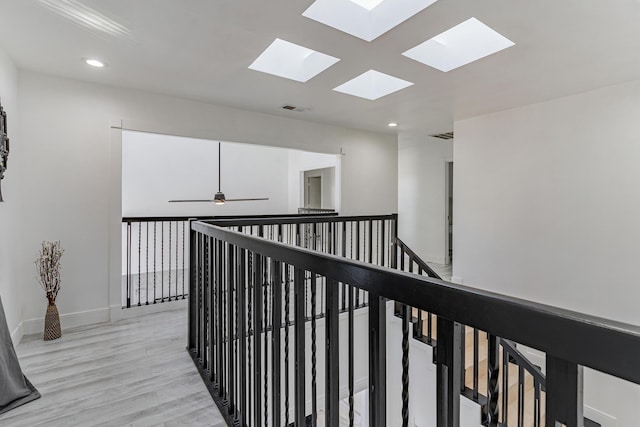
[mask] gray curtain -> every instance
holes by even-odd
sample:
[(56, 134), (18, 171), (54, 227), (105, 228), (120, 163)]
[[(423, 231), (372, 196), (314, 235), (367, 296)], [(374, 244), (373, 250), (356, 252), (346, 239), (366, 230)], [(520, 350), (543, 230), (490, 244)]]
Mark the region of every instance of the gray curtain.
[(15, 352), (6, 320), (1, 297), (0, 298), (0, 414), (1, 414), (40, 397), (39, 393), (23, 374), (19, 364), (17, 356)]

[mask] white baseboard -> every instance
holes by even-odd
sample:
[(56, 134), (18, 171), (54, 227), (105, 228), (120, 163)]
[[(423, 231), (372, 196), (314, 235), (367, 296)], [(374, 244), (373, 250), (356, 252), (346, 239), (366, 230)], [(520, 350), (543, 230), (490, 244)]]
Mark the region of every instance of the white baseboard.
[(454, 283), (459, 284), (463, 284), (464, 282), (463, 278), (458, 276), (452, 276), (451, 278), (451, 282)]
[[(154, 313), (170, 311), (171, 310), (182, 310), (187, 308), (189, 300), (185, 298), (184, 300), (180, 300), (155, 304), (136, 306), (129, 308), (116, 307), (112, 306), (111, 309), (112, 317), (112, 321), (123, 319), (127, 319), (146, 315)], [(113, 318), (114, 311), (117, 313), (118, 319)]]
[(585, 404), (584, 409), (584, 416), (589, 419), (598, 423), (603, 427), (617, 427), (617, 419), (610, 415), (589, 406)]
[[(62, 330), (66, 329), (81, 326), (99, 323), (110, 322), (110, 311), (107, 307), (98, 309), (62, 314), (60, 316)], [(23, 335), (29, 335), (43, 333), (44, 327), (44, 318), (37, 318), (23, 321)]]
[(24, 322), (20, 322), (18, 325), (11, 334), (12, 344), (13, 342), (14, 347), (16, 347), (21, 341), (24, 334)]

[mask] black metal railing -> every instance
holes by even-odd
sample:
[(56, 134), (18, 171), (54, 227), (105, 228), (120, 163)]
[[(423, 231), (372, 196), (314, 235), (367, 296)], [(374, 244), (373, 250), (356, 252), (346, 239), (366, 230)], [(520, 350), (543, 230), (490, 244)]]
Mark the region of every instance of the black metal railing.
[[(169, 217), (123, 217), (122, 222), (123, 261), (122, 266), (122, 306), (126, 308), (180, 300), (184, 300), (188, 295), (189, 248), (188, 239), (189, 221), (209, 220), (239, 219), (243, 216), (211, 216), (205, 217), (171, 216)], [(310, 215), (285, 215), (268, 215), (250, 216), (256, 221), (278, 218), (295, 218), (306, 217)], [(314, 217), (334, 216), (338, 213), (332, 212), (313, 213)]]
[(157, 217), (155, 218), (123, 218), (123, 260), (122, 283), (123, 307), (139, 306), (185, 299), (188, 293), (188, 247), (189, 219), (181, 217)]
[[(190, 234), (189, 350), (203, 378), (229, 425), (258, 426), (306, 425), (308, 415), (313, 424), (337, 425), (341, 386), (348, 388), (349, 412), (353, 413), (354, 371), (363, 367), (354, 365), (354, 354), (365, 354), (368, 364), (369, 421), (371, 426), (386, 426), (386, 302), (397, 302), (403, 306), (408, 325), (408, 306), (437, 316), (435, 361), (437, 373), (437, 423), (439, 427), (459, 425), (459, 406), (462, 383), (462, 324), (488, 333), (489, 348), (497, 349), (497, 340), (513, 340), (546, 353), (545, 415), (546, 425), (582, 426), (582, 366), (640, 384), (640, 328), (633, 326), (395, 270), (397, 259), (396, 245), (390, 247), (389, 265), (378, 266), (341, 256), (295, 246), (251, 235), (211, 223), (192, 222)], [(500, 426), (499, 356), (497, 350), (489, 353), (487, 398), (488, 426)], [(368, 293), (367, 321), (368, 343), (356, 346), (354, 332), (354, 290)], [(320, 299), (324, 300), (325, 313), (319, 339), (306, 321), (307, 299), (311, 299), (311, 313), (315, 315)], [(409, 380), (403, 375), (402, 425), (408, 425)], [(346, 316), (340, 321), (339, 296), (341, 287), (346, 287)], [(347, 364), (340, 361), (340, 345), (346, 345)], [(402, 340), (403, 368), (410, 347)], [(324, 356), (324, 364), (318, 364), (320, 353)], [(593, 341), (604, 345), (594, 347)]]

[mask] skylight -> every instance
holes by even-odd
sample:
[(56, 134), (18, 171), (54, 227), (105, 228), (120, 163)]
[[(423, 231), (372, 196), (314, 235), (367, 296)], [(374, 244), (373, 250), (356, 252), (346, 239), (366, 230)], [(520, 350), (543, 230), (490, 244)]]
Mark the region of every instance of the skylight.
[(340, 59), (276, 38), (272, 43), (248, 68), (258, 71), (301, 82), (306, 82), (334, 64)]
[(371, 100), (375, 100), (382, 97), (405, 88), (414, 84), (412, 83), (374, 70), (370, 70), (333, 89), (335, 91)]
[(442, 33), (403, 53), (403, 55), (444, 72), (449, 71), (485, 57), (514, 45), (514, 43), (475, 18), (471, 18)]
[(367, 41), (371, 41), (395, 27), (437, 1), (438, 0), (317, 0), (303, 12), (303, 16)]

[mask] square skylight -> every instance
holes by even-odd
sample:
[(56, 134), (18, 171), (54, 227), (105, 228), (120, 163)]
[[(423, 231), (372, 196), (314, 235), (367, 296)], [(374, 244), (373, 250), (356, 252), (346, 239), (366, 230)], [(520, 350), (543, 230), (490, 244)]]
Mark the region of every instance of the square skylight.
[(285, 78), (301, 82), (306, 82), (339, 61), (340, 59), (313, 50), (305, 47), (276, 38), (272, 44), (251, 64), (248, 68)]
[(405, 88), (414, 84), (413, 83), (374, 70), (370, 70), (333, 89), (335, 91), (371, 100), (375, 100), (382, 97)]
[(437, 1), (438, 0), (317, 0), (303, 12), (303, 16), (367, 41), (371, 41), (395, 27)]
[(514, 45), (513, 42), (475, 18), (471, 18), (403, 53), (403, 55), (444, 72), (449, 71), (485, 57)]

